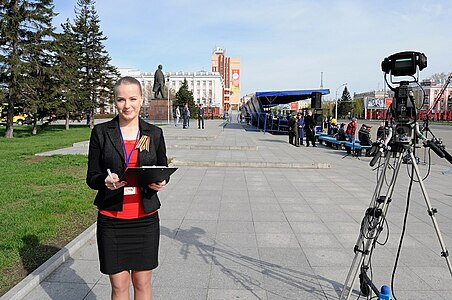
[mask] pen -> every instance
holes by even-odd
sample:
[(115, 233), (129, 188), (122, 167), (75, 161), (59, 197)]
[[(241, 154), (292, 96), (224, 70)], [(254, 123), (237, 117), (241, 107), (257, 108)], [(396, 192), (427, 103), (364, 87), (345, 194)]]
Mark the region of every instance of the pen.
[[(107, 169), (108, 176), (112, 179), (110, 180), (113, 180), (112, 174), (110, 170), (111, 169)], [(116, 185), (114, 181), (113, 183), (112, 183), (114, 188), (116, 189)]]

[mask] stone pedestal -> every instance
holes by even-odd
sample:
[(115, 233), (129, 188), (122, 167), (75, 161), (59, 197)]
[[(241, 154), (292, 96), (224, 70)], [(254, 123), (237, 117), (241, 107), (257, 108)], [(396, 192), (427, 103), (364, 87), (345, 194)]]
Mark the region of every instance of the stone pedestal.
[[(168, 120), (168, 99), (152, 99), (148, 101), (148, 105), (147, 107), (143, 107), (143, 111), (145, 117), (146, 115), (150, 120), (154, 120), (159, 121), (159, 120), (164, 121)], [(173, 118), (173, 115), (172, 100), (169, 100), (169, 116), (170, 122)]]

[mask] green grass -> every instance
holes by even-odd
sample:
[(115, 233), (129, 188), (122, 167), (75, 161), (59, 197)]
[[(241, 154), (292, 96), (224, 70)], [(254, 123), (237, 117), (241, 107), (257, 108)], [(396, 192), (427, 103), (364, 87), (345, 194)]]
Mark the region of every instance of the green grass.
[(84, 126), (74, 126), (69, 130), (64, 130), (63, 126), (50, 126), (33, 137), (30, 126), (14, 127), (14, 139), (4, 139), (5, 126), (1, 126), (0, 131), (0, 180), (1, 184), (0, 195), (0, 296), (4, 293), (45, 261), (95, 221), (96, 211), (92, 203), (95, 193), (86, 186), (85, 181), (87, 162), (87, 157), (83, 155), (40, 157), (33, 155), (37, 153), (67, 147), (75, 142), (89, 140), (90, 129)]

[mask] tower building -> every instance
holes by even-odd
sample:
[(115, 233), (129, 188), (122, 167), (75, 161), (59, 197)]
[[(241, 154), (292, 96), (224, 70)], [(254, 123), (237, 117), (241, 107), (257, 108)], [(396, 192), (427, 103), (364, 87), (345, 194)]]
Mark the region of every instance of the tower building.
[(214, 49), (212, 56), (212, 72), (219, 72), (221, 77), (223, 81), (223, 93), (222, 102), (224, 110), (235, 109), (239, 108), (240, 100), (240, 58), (231, 58), (226, 56), (226, 50), (222, 48), (218, 47)]

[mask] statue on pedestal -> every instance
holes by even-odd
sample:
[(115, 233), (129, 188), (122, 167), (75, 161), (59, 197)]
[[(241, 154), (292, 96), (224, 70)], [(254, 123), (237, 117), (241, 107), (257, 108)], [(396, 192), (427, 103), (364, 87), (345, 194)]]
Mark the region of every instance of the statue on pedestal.
[(154, 78), (154, 83), (153, 87), (154, 97), (155, 99), (159, 99), (159, 94), (161, 95), (161, 99), (164, 99), (164, 92), (163, 94), (165, 83), (165, 77), (162, 71), (162, 65), (158, 65), (158, 69), (155, 71)]

